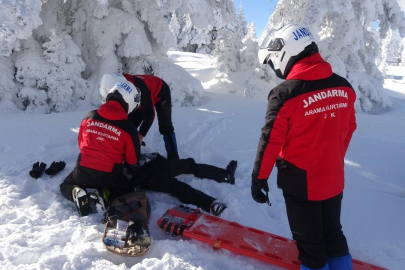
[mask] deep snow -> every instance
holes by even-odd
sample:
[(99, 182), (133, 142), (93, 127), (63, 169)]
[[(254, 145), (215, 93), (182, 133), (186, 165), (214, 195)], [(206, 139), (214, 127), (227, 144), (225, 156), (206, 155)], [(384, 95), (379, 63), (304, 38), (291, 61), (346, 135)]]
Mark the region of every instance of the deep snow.
[[(156, 221), (168, 209), (180, 203), (177, 199), (163, 193), (147, 192), (153, 209), (149, 227), (154, 240), (153, 246), (146, 256), (139, 258), (128, 258), (113, 254), (104, 249), (100, 241), (104, 227), (100, 222), (100, 214), (79, 218), (74, 204), (63, 198), (59, 191), (59, 185), (73, 168), (78, 153), (77, 134), (81, 119), (91, 107), (85, 104), (75, 112), (44, 114), (31, 114), (17, 113), (0, 115), (0, 269), (205, 269), (209, 270), (220, 269), (278, 269), (277, 267), (224, 250), (215, 251), (209, 245), (179, 237), (166, 236), (156, 225)], [(238, 159), (235, 186), (197, 179), (191, 176), (181, 176), (180, 179), (226, 203), (228, 207), (220, 217), (286, 237), (291, 238), (282, 193), (276, 186), (275, 169), (269, 180), (271, 206), (255, 204), (250, 195), (250, 176), (267, 104), (265, 99), (242, 98), (244, 73), (235, 73), (226, 82), (215, 79), (216, 72), (211, 59), (203, 55), (175, 52), (169, 52), (171, 59), (201, 81), (206, 90), (200, 107), (173, 107), (173, 119), (181, 158), (193, 157), (198, 162), (211, 164), (223, 167), (232, 159)], [(344, 194), (342, 213), (342, 224), (353, 257), (391, 269), (405, 269), (405, 165), (405, 85), (391, 80), (385, 80), (385, 88), (394, 105), (392, 109), (377, 115), (357, 114), (357, 127), (346, 157), (346, 186)], [(50, 162), (64, 160), (68, 164), (63, 171), (52, 178), (44, 174), (37, 181), (27, 174), (35, 161)], [(147, 145), (144, 151), (158, 151), (165, 155), (163, 141), (155, 123), (145, 139)]]

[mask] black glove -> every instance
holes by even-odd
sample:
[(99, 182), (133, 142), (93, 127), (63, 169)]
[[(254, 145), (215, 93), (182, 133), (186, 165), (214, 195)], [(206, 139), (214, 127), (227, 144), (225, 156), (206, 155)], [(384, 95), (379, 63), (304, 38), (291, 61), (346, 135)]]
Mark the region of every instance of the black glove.
[(53, 161), (49, 168), (45, 170), (45, 173), (48, 175), (53, 176), (57, 174), (59, 172), (65, 168), (66, 164), (64, 161), (57, 162)]
[(41, 163), (37, 162), (33, 164), (32, 169), (29, 173), (31, 177), (35, 178), (35, 179), (39, 178), (44, 171), (46, 167), (46, 164), (42, 162)]
[[(258, 203), (266, 203), (266, 201), (270, 207), (271, 205), (268, 195), (269, 189), (268, 185), (267, 180), (259, 180), (261, 179), (252, 178), (252, 182), (251, 189), (252, 198)], [(262, 191), (262, 188), (266, 193), (265, 195)]]

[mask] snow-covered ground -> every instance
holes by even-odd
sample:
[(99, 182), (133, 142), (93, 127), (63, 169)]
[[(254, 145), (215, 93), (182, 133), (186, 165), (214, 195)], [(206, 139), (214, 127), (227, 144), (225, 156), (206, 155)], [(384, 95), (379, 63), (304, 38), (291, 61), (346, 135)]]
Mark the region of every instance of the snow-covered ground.
[[(0, 269), (188, 269), (227, 270), (280, 269), (271, 265), (224, 250), (215, 251), (210, 246), (197, 241), (168, 236), (156, 226), (156, 222), (166, 210), (180, 203), (177, 199), (163, 193), (147, 192), (153, 209), (149, 229), (154, 239), (153, 247), (145, 256), (138, 258), (129, 258), (113, 254), (104, 249), (100, 241), (104, 227), (100, 222), (100, 214), (80, 218), (73, 204), (62, 197), (58, 186), (73, 168), (78, 153), (77, 134), (81, 119), (91, 107), (84, 106), (74, 112), (45, 114), (14, 114), (0, 115)], [(197, 179), (191, 176), (181, 176), (180, 179), (226, 203), (228, 207), (221, 216), (226, 219), (286, 237), (291, 237), (281, 191), (276, 188), (275, 172), (269, 178), (271, 207), (255, 203), (250, 196), (251, 173), (260, 131), (264, 121), (267, 101), (242, 97), (244, 73), (235, 74), (226, 81), (215, 80), (216, 68), (210, 64), (212, 60), (203, 55), (171, 52), (170, 58), (200, 80), (206, 90), (200, 107), (173, 107), (173, 117), (181, 158), (193, 157), (198, 162), (211, 164), (223, 167), (232, 159), (238, 159), (235, 186)], [(343, 228), (353, 257), (391, 269), (401, 270), (405, 268), (405, 139), (405, 85), (391, 80), (386, 80), (385, 87), (394, 104), (393, 109), (379, 115), (357, 114), (358, 128), (355, 132), (345, 160), (346, 168), (346, 188), (344, 194), (342, 217)], [(64, 160), (68, 164), (63, 171), (52, 178), (44, 174), (40, 179), (36, 180), (27, 175), (35, 161), (50, 162)], [(165, 154), (163, 141), (155, 123), (145, 140), (147, 146), (144, 151), (158, 151)]]

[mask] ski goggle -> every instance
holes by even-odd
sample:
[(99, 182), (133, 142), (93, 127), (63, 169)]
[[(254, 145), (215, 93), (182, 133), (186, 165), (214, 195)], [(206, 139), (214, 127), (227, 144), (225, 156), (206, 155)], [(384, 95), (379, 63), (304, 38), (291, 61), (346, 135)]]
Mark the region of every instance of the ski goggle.
[(263, 41), (260, 47), (260, 49), (266, 49), (269, 51), (281, 51), (285, 44), (283, 39), (274, 37), (274, 35), (276, 31), (274, 30), (273, 30), (269, 32), (269, 33)]
[(261, 47), (261, 49), (267, 49), (269, 51), (281, 51), (283, 48), (285, 44), (283, 40), (284, 39), (278, 38), (274, 39), (269, 40), (267, 45), (264, 46), (266, 47)]
[(136, 87), (136, 89), (138, 92), (134, 97), (134, 101), (136, 105), (136, 106), (134, 110), (138, 109), (139, 105), (140, 107), (141, 98), (141, 94), (139, 88)]
[(140, 103), (141, 99), (141, 94), (136, 94), (138, 95), (135, 95), (134, 99), (135, 103)]

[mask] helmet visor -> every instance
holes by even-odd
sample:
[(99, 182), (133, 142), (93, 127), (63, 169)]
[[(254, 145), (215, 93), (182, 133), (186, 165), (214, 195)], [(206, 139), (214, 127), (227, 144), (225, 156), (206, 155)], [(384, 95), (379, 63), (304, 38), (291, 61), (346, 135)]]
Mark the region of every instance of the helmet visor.
[(141, 95), (140, 94), (136, 94), (134, 98), (135, 103), (140, 103), (141, 97)]
[(274, 30), (273, 30), (269, 32), (269, 33), (263, 41), (260, 47), (262, 49), (266, 49), (269, 51), (281, 51), (285, 44), (283, 39), (281, 38), (276, 38), (274, 35), (276, 31)]
[(137, 92), (134, 97), (135, 106), (135, 110), (138, 109), (139, 106), (141, 101), (141, 94), (139, 89), (137, 88), (136, 87)]

